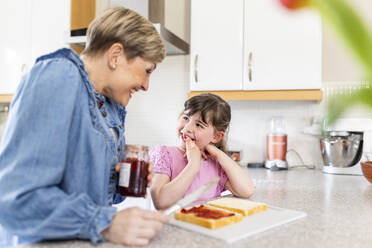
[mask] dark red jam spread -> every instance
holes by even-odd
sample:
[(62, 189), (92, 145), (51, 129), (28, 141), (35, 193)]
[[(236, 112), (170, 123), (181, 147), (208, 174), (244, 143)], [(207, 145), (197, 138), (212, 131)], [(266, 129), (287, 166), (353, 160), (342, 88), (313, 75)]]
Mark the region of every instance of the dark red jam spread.
[(187, 214), (193, 213), (195, 216), (204, 218), (209, 219), (218, 219), (226, 217), (234, 216), (236, 214), (232, 213), (226, 213), (226, 212), (215, 209), (208, 208), (203, 205), (201, 205), (197, 207), (192, 207), (191, 209), (187, 210), (183, 208), (181, 211), (182, 213)]

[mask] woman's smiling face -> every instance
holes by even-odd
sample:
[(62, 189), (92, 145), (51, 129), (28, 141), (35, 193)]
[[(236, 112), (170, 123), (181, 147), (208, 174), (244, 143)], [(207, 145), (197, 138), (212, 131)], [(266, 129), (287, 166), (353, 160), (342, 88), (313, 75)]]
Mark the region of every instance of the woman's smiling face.
[(117, 103), (123, 106), (127, 106), (130, 99), (135, 92), (142, 90), (147, 91), (149, 87), (149, 81), (151, 73), (155, 70), (156, 66), (153, 62), (147, 61), (142, 58), (138, 56), (130, 60), (126, 60), (125, 54), (122, 55), (115, 66), (115, 70), (112, 71), (109, 82), (103, 89), (103, 94), (113, 100)]

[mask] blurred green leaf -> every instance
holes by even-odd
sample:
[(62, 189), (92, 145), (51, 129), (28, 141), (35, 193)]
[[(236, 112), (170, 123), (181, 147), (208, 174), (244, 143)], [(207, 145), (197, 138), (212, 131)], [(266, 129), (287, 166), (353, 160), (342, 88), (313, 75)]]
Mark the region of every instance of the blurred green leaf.
[(372, 107), (372, 89), (370, 84), (372, 77), (372, 36), (360, 15), (346, 0), (312, 0), (310, 4), (318, 10), (325, 21), (327, 21), (336, 32), (355, 57), (362, 67), (365, 73), (366, 87), (350, 94), (342, 94), (336, 95), (331, 98), (327, 107), (326, 122), (329, 125), (333, 125), (346, 109), (356, 104), (362, 104), (369, 107)]
[(326, 122), (329, 127), (337, 121), (346, 109), (356, 104), (362, 104), (368, 107), (372, 107), (372, 35), (357, 11), (345, 0), (279, 0), (282, 5), (288, 9), (295, 10), (302, 7), (312, 7), (319, 11), (322, 17), (336, 32), (360, 64), (365, 73), (365, 81), (367, 82), (365, 87), (351, 94), (339, 94), (330, 98), (327, 108)]
[(349, 47), (350, 51), (354, 54), (365, 70), (369, 71), (372, 70), (372, 39), (371, 34), (356, 10), (344, 0), (313, 0), (312, 5), (319, 10), (324, 20), (326, 20), (335, 30), (340, 37), (345, 43)]

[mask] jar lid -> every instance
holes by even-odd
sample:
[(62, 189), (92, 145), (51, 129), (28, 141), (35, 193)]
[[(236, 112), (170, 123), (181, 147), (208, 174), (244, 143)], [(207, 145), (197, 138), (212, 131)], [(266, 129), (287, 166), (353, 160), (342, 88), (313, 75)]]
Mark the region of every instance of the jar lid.
[(336, 136), (346, 137), (350, 135), (350, 133), (346, 131), (331, 131), (330, 133), (329, 131), (329, 136), (333, 137)]

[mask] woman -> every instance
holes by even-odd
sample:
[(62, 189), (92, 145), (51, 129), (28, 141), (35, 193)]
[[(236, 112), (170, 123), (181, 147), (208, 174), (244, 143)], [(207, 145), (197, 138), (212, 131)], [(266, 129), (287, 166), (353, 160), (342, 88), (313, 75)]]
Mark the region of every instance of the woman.
[(124, 8), (108, 9), (88, 26), (86, 47), (80, 58), (71, 49), (62, 49), (39, 58), (29, 73), (24, 76), (13, 98), (4, 135), (0, 147), (0, 224), (11, 233), (19, 237), (20, 242), (50, 239), (65, 239), (76, 238), (89, 239), (95, 244), (104, 240), (127, 245), (146, 245), (155, 233), (170, 218), (159, 212), (151, 212), (135, 208), (117, 212), (111, 204), (120, 202), (122, 198), (116, 195), (116, 178), (115, 165), (123, 159), (125, 141), (124, 136), (125, 107), (135, 92), (148, 89), (150, 75), (164, 58), (164, 46), (157, 32), (149, 21), (132, 11)]

